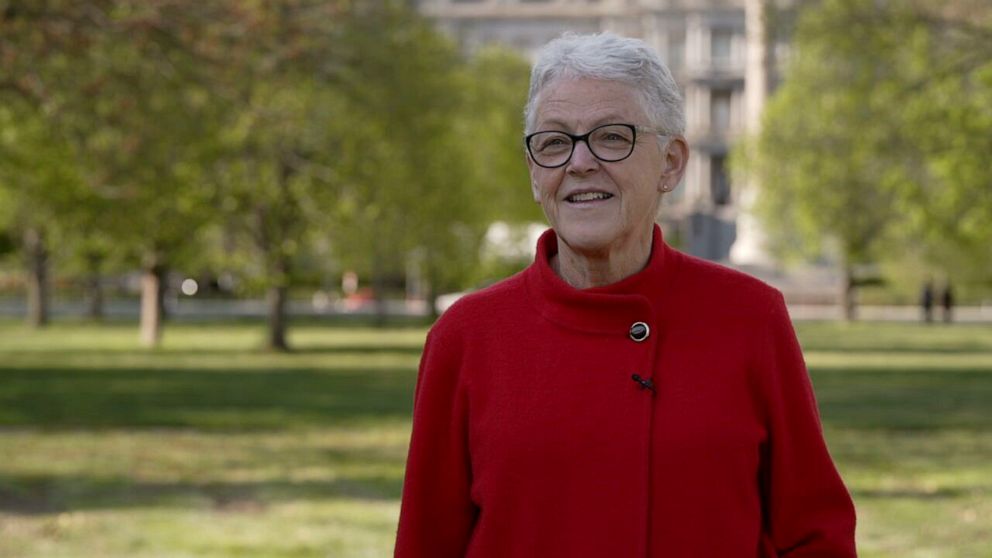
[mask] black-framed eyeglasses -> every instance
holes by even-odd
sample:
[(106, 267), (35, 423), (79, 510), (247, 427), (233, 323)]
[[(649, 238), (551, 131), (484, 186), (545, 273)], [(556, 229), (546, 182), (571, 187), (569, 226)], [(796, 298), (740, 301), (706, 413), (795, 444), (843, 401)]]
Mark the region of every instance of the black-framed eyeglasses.
[(637, 139), (637, 128), (632, 124), (613, 123), (599, 126), (582, 135), (575, 135), (560, 131), (540, 131), (527, 135), (524, 139), (526, 147), (533, 161), (538, 165), (545, 168), (556, 168), (567, 164), (574, 152), (576, 143), (582, 141), (586, 143), (591, 153), (598, 159), (605, 162), (616, 162), (624, 160), (632, 154)]

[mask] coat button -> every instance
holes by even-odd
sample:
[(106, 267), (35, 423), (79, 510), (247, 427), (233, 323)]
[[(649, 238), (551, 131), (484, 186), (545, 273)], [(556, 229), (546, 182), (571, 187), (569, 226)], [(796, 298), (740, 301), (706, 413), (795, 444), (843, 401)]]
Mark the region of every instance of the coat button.
[(636, 342), (641, 342), (648, 338), (650, 331), (649, 326), (643, 322), (635, 322), (630, 328), (629, 333), (629, 337)]

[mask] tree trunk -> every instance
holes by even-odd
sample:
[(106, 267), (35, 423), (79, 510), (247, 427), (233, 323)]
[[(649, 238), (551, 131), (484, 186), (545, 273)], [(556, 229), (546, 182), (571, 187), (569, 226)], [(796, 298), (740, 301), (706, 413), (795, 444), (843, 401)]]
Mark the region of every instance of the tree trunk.
[(842, 306), (843, 314), (845, 321), (851, 322), (857, 319), (856, 285), (853, 270), (850, 266), (845, 266), (843, 272), (840, 290), (840, 299)]
[(289, 273), (289, 258), (284, 254), (278, 254), (272, 272), (274, 281), (267, 291), (268, 317), (268, 325), (267, 346), (269, 350), (288, 351), (289, 347), (287, 339), (287, 323), (286, 308), (288, 297)]
[(267, 321), (266, 346), (269, 350), (284, 351), (289, 351), (286, 332), (287, 328), (286, 309), (288, 295), (290, 263), (287, 255), (278, 253), (279, 249), (270, 242), (265, 234), (265, 217), (267, 213), (263, 207), (256, 207), (256, 220), (258, 224), (260, 233), (256, 240), (256, 244), (266, 261), (267, 277), (269, 284), (266, 295), (267, 309)]
[(40, 328), (46, 326), (49, 320), (48, 258), (48, 254), (42, 233), (33, 227), (24, 232), (24, 247), (28, 270), (26, 301), (27, 305), (26, 323), (31, 327)]
[(283, 285), (269, 287), (267, 294), (268, 314), (268, 333), (267, 346), (269, 350), (288, 351), (289, 348), (286, 337), (286, 315), (285, 310), (288, 289)]
[[(294, 224), (295, 217), (292, 213), (293, 201), (290, 195), (290, 180), (295, 172), (288, 158), (288, 154), (284, 154), (278, 160), (279, 168), (278, 183), (279, 198), (277, 204), (271, 208), (261, 205), (256, 208), (256, 221), (259, 229), (257, 244), (269, 265), (270, 285), (267, 292), (268, 317), (267, 322), (267, 349), (277, 351), (288, 351), (286, 309), (290, 279), (290, 255), (286, 253), (284, 246)], [(267, 233), (274, 233), (274, 238)]]
[(140, 332), (140, 338), (141, 344), (147, 347), (157, 347), (161, 340), (164, 299), (164, 289), (165, 267), (160, 254), (146, 256), (141, 283)]
[(101, 282), (102, 277), (101, 270), (103, 257), (99, 254), (91, 253), (86, 256), (88, 271), (85, 284), (87, 307), (87, 317), (94, 320), (99, 321), (103, 319), (104, 315), (104, 300)]
[(426, 288), (425, 299), (427, 307), (427, 315), (431, 323), (435, 322), (438, 319), (439, 315), (437, 308), (438, 293), (434, 282), (431, 280)]
[(427, 306), (428, 316), (432, 324), (439, 316), (437, 305), (438, 292), (437, 287), (438, 283), (433, 250), (428, 248), (425, 253), (425, 257), (424, 268), (426, 276), (426, 281), (425, 298)]
[(387, 320), (387, 312), (385, 296), (385, 281), (382, 263), (382, 257), (380, 251), (376, 248), (374, 251), (372, 259), (372, 282), (374, 305), (374, 326), (380, 328), (385, 327)]

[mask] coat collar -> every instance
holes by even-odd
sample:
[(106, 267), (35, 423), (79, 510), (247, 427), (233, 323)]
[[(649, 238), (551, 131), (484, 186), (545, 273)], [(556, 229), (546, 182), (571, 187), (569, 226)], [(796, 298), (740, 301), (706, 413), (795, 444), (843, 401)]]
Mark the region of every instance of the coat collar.
[(525, 277), (533, 303), (541, 314), (551, 321), (561, 326), (591, 333), (627, 335), (632, 323), (646, 322), (652, 330), (661, 333), (670, 287), (678, 262), (677, 253), (665, 244), (660, 228), (655, 224), (649, 261), (644, 269), (614, 284), (586, 289), (576, 289), (559, 277), (550, 266), (550, 259), (558, 252), (557, 235), (549, 228), (538, 240), (535, 262), (525, 271)]

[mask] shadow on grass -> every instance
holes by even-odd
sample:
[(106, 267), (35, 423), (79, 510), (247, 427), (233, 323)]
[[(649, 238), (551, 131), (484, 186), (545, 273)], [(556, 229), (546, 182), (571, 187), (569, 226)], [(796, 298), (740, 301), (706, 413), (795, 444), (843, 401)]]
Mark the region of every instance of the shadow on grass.
[[(352, 368), (325, 370), (285, 367), (277, 371), (228, 369), (153, 369), (136, 367), (107, 370), (67, 369), (0, 369), (0, 426), (58, 428), (177, 427), (248, 430), (332, 425), (340, 422), (410, 418), (415, 373), (412, 369)], [(811, 372), (824, 424), (838, 428), (931, 430), (942, 429), (992, 430), (992, 369), (916, 369), (909, 371), (814, 367)]]
[(950, 429), (972, 431), (988, 431), (992, 426), (992, 369), (915, 369), (911, 371), (883, 370), (861, 370), (845, 368), (814, 367), (811, 372), (822, 419), (826, 426), (849, 429), (934, 430)]
[[(386, 354), (419, 357), (423, 350), (422, 346), (402, 345), (388, 346), (354, 344), (350, 345), (312, 345), (294, 346), (291, 350), (284, 352), (268, 350), (262, 347), (236, 350), (226, 347), (218, 348), (190, 347), (164, 347), (151, 350), (135, 348), (110, 348), (97, 346), (90, 348), (45, 348), (43, 353), (46, 360), (51, 360), (98, 355), (105, 355), (111, 357), (126, 357), (153, 358), (157, 355), (177, 356), (230, 356), (234, 355), (238, 358), (255, 355), (279, 357), (291, 357), (295, 355), (339, 355), (352, 354), (363, 355)], [(41, 354), (39, 350), (13, 350), (7, 349), (1, 353), (12, 359)]]
[(408, 369), (359, 368), (325, 371), (309, 369), (283, 368), (278, 371), (246, 371), (235, 369), (195, 369), (169, 370), (126, 368), (106, 370), (54, 369), (16, 369), (0, 369), (0, 426), (37, 427), (48, 429), (174, 427), (244, 430), (321, 426), (387, 418), (410, 418), (415, 373)]
[(72, 511), (145, 507), (199, 507), (228, 512), (257, 512), (277, 503), (337, 499), (373, 501), (393, 501), (399, 498), (403, 480), (398, 476), (355, 475), (327, 480), (288, 481), (284, 480), (226, 482), (146, 482), (116, 477), (35, 475), (0, 475), (0, 512), (24, 515), (39, 515)]
[(852, 490), (852, 495), (856, 500), (871, 499), (902, 499), (928, 501), (929, 500), (945, 500), (959, 498), (975, 493), (978, 489), (970, 488), (943, 488), (935, 490), (917, 489), (894, 489), (890, 490), (876, 489), (858, 489)]
[(828, 353), (859, 354), (897, 353), (908, 354), (934, 354), (947, 355), (968, 354), (972, 355), (985, 354), (990, 350), (985, 344), (976, 343), (953, 346), (913, 346), (895, 343), (891, 344), (873, 344), (869, 346), (853, 345), (855, 344), (841, 345), (836, 343), (826, 344), (809, 343), (803, 345), (803, 351)]
[(334, 346), (310, 346), (294, 347), (290, 354), (390, 354), (399, 354), (419, 357), (423, 350), (423, 346), (392, 346), (370, 345), (336, 345)]

